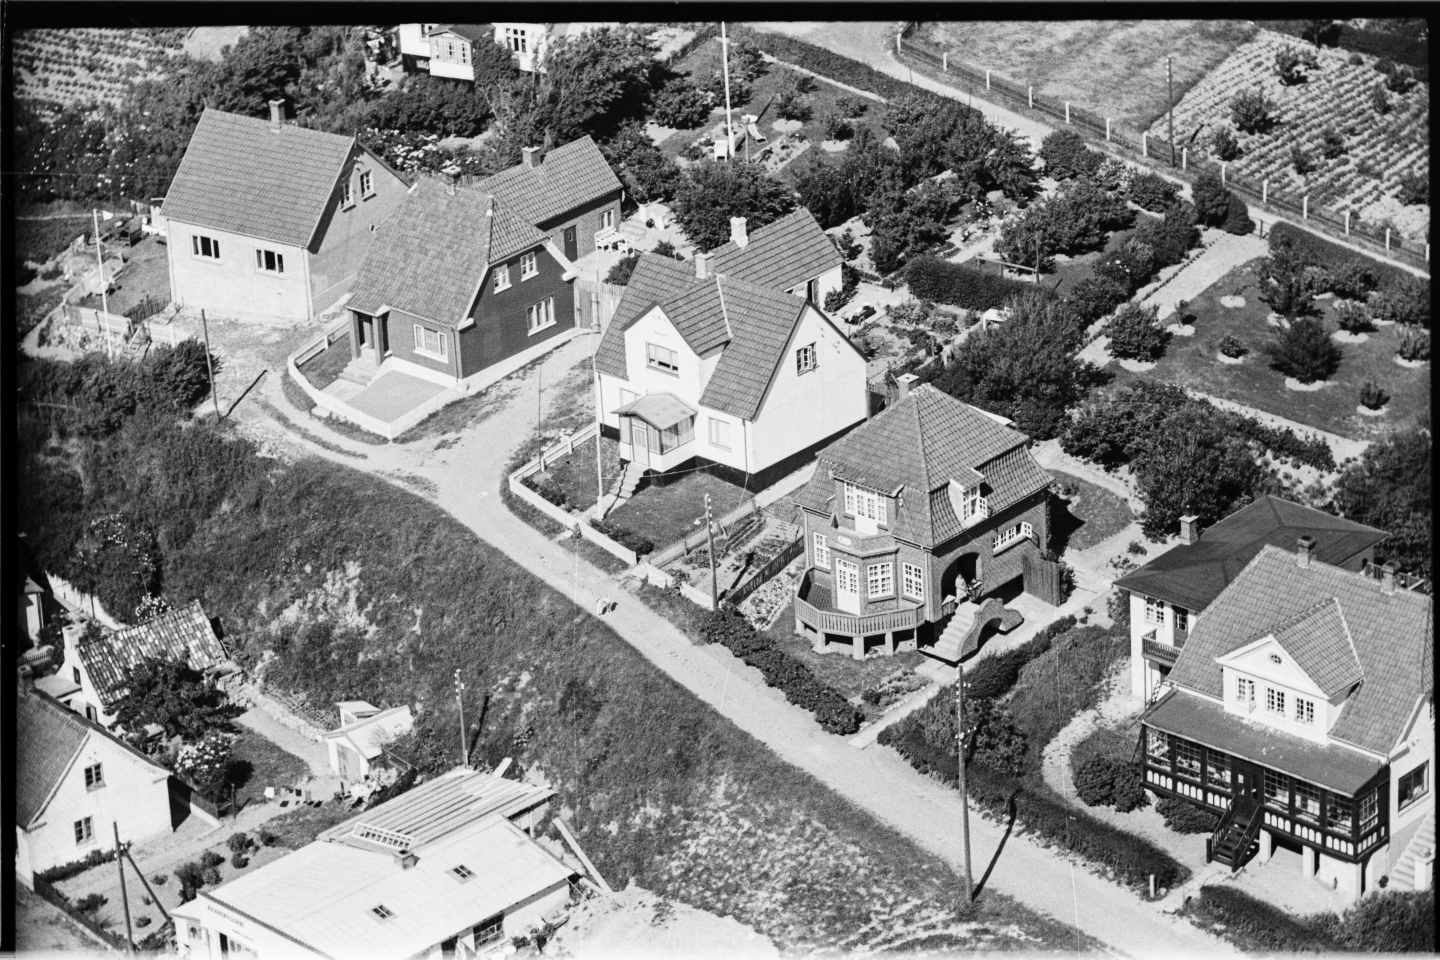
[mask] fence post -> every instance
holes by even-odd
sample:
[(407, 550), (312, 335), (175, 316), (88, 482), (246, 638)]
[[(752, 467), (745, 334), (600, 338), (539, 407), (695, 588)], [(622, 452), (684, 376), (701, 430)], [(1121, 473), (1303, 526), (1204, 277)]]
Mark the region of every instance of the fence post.
[(1070, 104), (1067, 100), (1065, 103), (1065, 121), (1068, 125), (1071, 123), (1070, 108)]
[(1220, 165), (1220, 178), (1223, 186), (1227, 184), (1227, 170), (1228, 164), (1222, 162)]
[(1344, 226), (1346, 236), (1350, 235), (1351, 213), (1348, 209), (1344, 211)]
[(986, 89), (989, 90), (991, 89), (991, 71), (986, 68), (985, 75)]
[(1392, 231), (1390, 227), (1387, 227), (1385, 231), (1385, 240), (1386, 252), (1389, 253), (1391, 249), (1391, 237)]
[(1427, 242), (1425, 246), (1425, 259), (1428, 264), (1430, 252), (1430, 244)]
[(1111, 140), (1111, 118), (1107, 117), (1105, 122), (1106, 124), (1106, 132), (1105, 136), (1107, 142)]
[(1148, 132), (1142, 132), (1142, 157), (1148, 158)]
[(896, 48), (897, 54), (903, 52), (902, 44), (903, 36), (903, 30), (897, 33), (896, 38)]
[(1029, 107), (1032, 109), (1034, 108), (1033, 89), (1033, 85), (1027, 85), (1027, 91)]
[(1181, 162), (1182, 171), (1188, 169), (1188, 147), (1182, 147), (1181, 156)]
[(948, 51), (944, 51), (946, 52), (942, 52), (942, 71), (948, 73)]
[(1302, 219), (1308, 219), (1308, 195), (1304, 195), (1302, 198)]
[(1268, 205), (1268, 179), (1262, 179), (1262, 204)]

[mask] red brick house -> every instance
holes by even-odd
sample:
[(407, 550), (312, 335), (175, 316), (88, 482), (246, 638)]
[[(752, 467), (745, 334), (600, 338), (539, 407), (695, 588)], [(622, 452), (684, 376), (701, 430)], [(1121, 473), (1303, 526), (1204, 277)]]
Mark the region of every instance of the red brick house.
[(1002, 631), (1014, 627), (1020, 618), (993, 595), (1022, 577), (1027, 591), (1049, 537), (1048, 502), (1051, 479), (1028, 452), (1029, 438), (1009, 427), (1008, 421), (955, 399), (927, 384), (909, 390), (898, 402), (820, 452), (814, 475), (798, 496), (803, 512), (807, 568), (794, 599), (796, 630), (822, 651), (841, 645), (859, 659), (872, 650), (917, 649), (952, 665), (974, 648), (984, 627), (998, 620)]
[(618, 229), (623, 187), (591, 137), (586, 136), (546, 152), (534, 147), (524, 149), (522, 162), (479, 182), (478, 189), (491, 194), (549, 237), (571, 263), (596, 249), (595, 237), (603, 231)]

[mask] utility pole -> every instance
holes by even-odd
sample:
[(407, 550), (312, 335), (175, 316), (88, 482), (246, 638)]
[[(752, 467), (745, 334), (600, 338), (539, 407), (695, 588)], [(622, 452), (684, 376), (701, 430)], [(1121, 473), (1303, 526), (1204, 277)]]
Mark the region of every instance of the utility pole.
[(730, 90), (728, 68), (728, 40), (724, 21), (720, 23), (722, 50), (722, 73), (726, 106), (726, 147), (725, 156), (727, 163), (733, 161), (733, 151), (734, 141)]
[(218, 405), (218, 394), (214, 383), (210, 344), (208, 336), (208, 321), (203, 307), (201, 311), (202, 321), (202, 327), (204, 338), (207, 369), (207, 375), (209, 379), (210, 389), (216, 417), (218, 423), (221, 417)]
[(103, 324), (105, 331), (107, 359), (113, 359), (113, 352), (111, 342), (111, 333), (109, 325), (108, 300), (108, 284), (105, 276), (102, 249), (98, 221), (98, 210), (92, 207), (92, 222), (95, 235), (98, 277), (102, 302), (102, 312), (105, 318)]
[(463, 696), (465, 686), (460, 678), (461, 669), (457, 668), (454, 672), (455, 688), (460, 720), (460, 737), (462, 752), (462, 765), (469, 767), (468, 754), (468, 736), (464, 717)]
[(536, 367), (537, 385), (537, 437), (541, 435), (543, 423), (543, 362)]
[(962, 905), (969, 905), (973, 900), (973, 885), (971, 867), (971, 858), (968, 804), (965, 763), (966, 745), (966, 735), (964, 709), (964, 688), (966, 682), (963, 667), (957, 667), (958, 674), (956, 692), (957, 745), (957, 784), (961, 799), (962, 863)]
[(605, 493), (604, 488), (602, 465), (601, 423), (600, 404), (602, 398), (601, 387), (598, 377), (598, 351), (600, 343), (603, 338), (600, 311), (599, 264), (597, 259), (595, 266), (595, 280), (592, 298), (592, 316), (597, 337), (594, 351), (592, 351), (592, 376), (595, 392), (595, 445), (597, 488), (596, 515), (598, 520)]
[(712, 610), (718, 610), (718, 587), (714, 549), (712, 515), (712, 507), (710, 495), (706, 493), (704, 497), (705, 509), (705, 518), (711, 587)]
[(1174, 112), (1174, 105), (1172, 57), (1167, 56), (1168, 122), (1168, 136), (1170, 143), (1170, 161), (1173, 168), (1175, 164)]
[(128, 902), (128, 894), (124, 874), (121, 843), (118, 834), (118, 825), (112, 820), (112, 828), (114, 839), (115, 854), (122, 898), (122, 905), (125, 915), (127, 952), (134, 953), (133, 933)]

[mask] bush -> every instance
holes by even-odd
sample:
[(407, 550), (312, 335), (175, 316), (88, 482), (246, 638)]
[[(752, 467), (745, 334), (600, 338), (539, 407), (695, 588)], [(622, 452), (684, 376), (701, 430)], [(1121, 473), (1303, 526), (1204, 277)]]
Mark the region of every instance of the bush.
[(1242, 357), (1249, 351), (1243, 342), (1233, 335), (1228, 334), (1221, 338), (1218, 346), (1219, 352), (1225, 356), (1232, 358), (1237, 358)]
[(1275, 126), (1274, 105), (1262, 92), (1256, 89), (1246, 89), (1235, 95), (1230, 102), (1230, 115), (1235, 127), (1242, 132), (1252, 134), (1268, 133)]
[(114, 857), (114, 848), (104, 848), (91, 851), (86, 857), (34, 873), (38, 879), (54, 884), (78, 875), (96, 866), (112, 861)]
[(1391, 104), (1384, 83), (1376, 83), (1371, 89), (1369, 97), (1372, 108), (1378, 115), (1387, 115), (1391, 109)]
[(1360, 392), (1360, 404), (1371, 410), (1380, 410), (1389, 401), (1390, 395), (1373, 381), (1367, 380)]
[(631, 253), (618, 260), (610, 269), (605, 278), (606, 283), (622, 286), (626, 286), (638, 262), (639, 253)]
[(1397, 353), (1404, 360), (1409, 362), (1426, 361), (1430, 360), (1430, 334), (1424, 330), (1411, 329), (1405, 331), (1402, 335)]
[(1307, 71), (1318, 68), (1318, 61), (1313, 52), (1307, 50), (1302, 51), (1290, 46), (1286, 46), (1276, 52), (1274, 60), (1275, 69), (1282, 85), (1289, 86), (1305, 83), (1308, 79)]
[(1332, 127), (1327, 126), (1322, 132), (1322, 144), (1321, 148), (1322, 156), (1327, 159), (1336, 159), (1346, 152), (1346, 146), (1343, 136)]
[(832, 113), (826, 116), (824, 123), (824, 135), (826, 140), (837, 141), (846, 141), (853, 138), (855, 132), (852, 123), (841, 115)]
[(1239, 143), (1231, 129), (1227, 126), (1218, 126), (1211, 137), (1211, 148), (1218, 160), (1225, 162), (1233, 161), (1241, 154)]
[(1095, 173), (1105, 158), (1102, 154), (1089, 149), (1084, 139), (1072, 131), (1058, 130), (1048, 135), (1042, 143), (1039, 154), (1045, 165), (1045, 173), (1058, 181), (1088, 176)]
[(1227, 937), (1249, 950), (1263, 953), (1308, 951), (1331, 952), (1336, 950), (1338, 945), (1313, 925), (1296, 918), (1283, 910), (1255, 898), (1232, 886), (1222, 885), (1205, 885), (1183, 909), (1198, 919), (1203, 926), (1222, 926)]
[(1292, 144), (1289, 154), (1291, 164), (1296, 173), (1303, 176), (1311, 172), (1314, 168), (1314, 162), (1309, 153), (1298, 144)]
[(1231, 193), (1228, 198), (1225, 216), (1220, 225), (1223, 230), (1234, 235), (1247, 235), (1254, 231), (1255, 225), (1248, 213), (1247, 205), (1235, 194)]
[(1414, 72), (1407, 67), (1392, 65), (1386, 76), (1385, 85), (1389, 91), (1401, 95), (1409, 92), (1417, 84)]
[(216, 375), (222, 370), (219, 357), (211, 355), (208, 369), (204, 345), (197, 340), (186, 339), (173, 346), (163, 344), (151, 350), (143, 365), (142, 375), (149, 380), (149, 401), (157, 407), (181, 412), (190, 410), (208, 395), (211, 368)]
[(654, 549), (654, 543), (648, 538), (617, 524), (612, 520), (601, 518), (590, 522), (593, 528), (641, 556), (651, 553)]
[(1337, 323), (1340, 329), (1352, 334), (1360, 334), (1375, 330), (1375, 326), (1364, 304), (1343, 300), (1335, 304), (1335, 311)]
[(1151, 362), (1158, 360), (1162, 356), (1171, 335), (1158, 324), (1156, 308), (1145, 308), (1133, 303), (1126, 303), (1105, 326), (1105, 333), (1110, 339), (1109, 352), (1117, 358)]
[(1156, 212), (1164, 211), (1178, 200), (1179, 188), (1168, 180), (1152, 172), (1146, 172), (1135, 177), (1131, 183), (1129, 193), (1129, 199), (1144, 209)]
[(1022, 668), (1032, 660), (1049, 650), (1054, 639), (1075, 627), (1076, 621), (1072, 615), (1068, 615), (1060, 618), (1043, 629), (1032, 639), (1015, 648), (979, 659), (965, 674), (967, 696), (984, 699), (999, 699), (1009, 692), (1019, 678)]
[(1378, 288), (1379, 281), (1373, 263), (1358, 257), (1353, 257), (1328, 268), (1326, 272), (1329, 290), (1341, 299), (1353, 301), (1363, 301)]
[(1402, 177), (1399, 184), (1398, 198), (1403, 205), (1422, 205), (1429, 204), (1429, 177), (1419, 173), (1412, 173)]
[(244, 852), (236, 851), (231, 855), (230, 862), (233, 867), (239, 869), (246, 867), (249, 863), (249, 859)]
[(1312, 317), (1302, 317), (1295, 320), (1267, 346), (1267, 354), (1272, 368), (1305, 384), (1326, 380), (1334, 373), (1339, 364), (1341, 353), (1320, 321)]
[(563, 509), (568, 509), (569, 505), (568, 496), (562, 488), (551, 479), (540, 477), (537, 473), (532, 475), (522, 478), (521, 483), (535, 492), (552, 504)]
[(1084, 278), (1072, 288), (1066, 302), (1076, 314), (1078, 320), (1086, 326), (1105, 316), (1129, 298), (1128, 282), (1105, 276), (1093, 276)]
[(215, 851), (207, 850), (202, 853), (199, 862), (200, 867), (203, 869), (219, 866), (225, 862), (225, 857)]
[(1073, 771), (1073, 779), (1079, 798), (1089, 806), (1113, 806), (1118, 812), (1127, 812), (1144, 807), (1147, 803), (1141, 771), (1137, 764), (1127, 759), (1102, 755), (1089, 758)]
[(1389, 891), (1367, 896), (1348, 908), (1338, 920), (1325, 925), (1328, 934), (1338, 941), (1342, 950), (1378, 953), (1420, 953), (1433, 954), (1435, 950), (1434, 925), (1434, 891)]
[(106, 897), (98, 893), (90, 893), (79, 900), (75, 902), (74, 906), (77, 911), (83, 914), (91, 914), (99, 910), (99, 908), (108, 902)]
[(914, 259), (906, 269), (905, 277), (914, 296), (926, 300), (980, 310), (1002, 307), (1009, 298), (1034, 289), (1034, 285), (992, 274), (987, 274), (966, 265), (950, 263), (930, 256)]
[(1354, 276), (1368, 279), (1371, 284), (1388, 287), (1412, 276), (1399, 268), (1357, 255), (1355, 251), (1285, 222), (1274, 223), (1269, 232), (1268, 241), (1272, 250), (1279, 244), (1289, 245), (1300, 260), (1307, 264), (1323, 267), (1330, 271), (1333, 283), (1335, 277), (1347, 271), (1352, 271)]
[(250, 850), (254, 845), (254, 843), (247, 833), (242, 832), (238, 832), (230, 835), (227, 839), (226, 844), (229, 850), (233, 853), (244, 853)]
[(660, 240), (653, 249), (652, 253), (678, 261), (683, 259), (673, 244), (667, 240)]
[(1166, 797), (1159, 800), (1156, 805), (1156, 810), (1162, 817), (1167, 827), (1179, 833), (1192, 834), (1213, 833), (1219, 823), (1220, 815), (1189, 801), (1173, 797)]
[(280, 841), (280, 836), (265, 828), (260, 828), (257, 833), (260, 844), (266, 847), (277, 846)]
[(687, 78), (676, 77), (657, 90), (651, 99), (650, 118), (662, 126), (680, 129), (692, 129), (703, 125), (709, 117), (712, 107), (711, 101), (706, 91)]

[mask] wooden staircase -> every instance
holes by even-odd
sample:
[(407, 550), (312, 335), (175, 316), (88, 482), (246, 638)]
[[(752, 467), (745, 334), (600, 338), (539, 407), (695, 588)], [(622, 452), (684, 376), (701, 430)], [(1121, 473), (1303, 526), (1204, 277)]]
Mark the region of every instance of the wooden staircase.
[[(1417, 889), (1416, 876), (1417, 861), (1423, 852), (1433, 854), (1435, 847), (1435, 813), (1432, 809), (1426, 816), (1415, 835), (1411, 839), (1394, 868), (1390, 872), (1389, 889), (1408, 891)], [(1422, 883), (1420, 888), (1428, 888), (1429, 883)]]
[(1262, 815), (1262, 806), (1258, 801), (1242, 799), (1233, 803), (1221, 820), (1211, 838), (1207, 840), (1206, 853), (1207, 862), (1218, 862), (1229, 866), (1232, 872), (1245, 865), (1259, 850), (1258, 838)]

